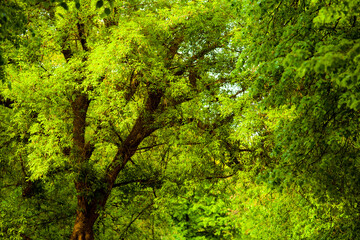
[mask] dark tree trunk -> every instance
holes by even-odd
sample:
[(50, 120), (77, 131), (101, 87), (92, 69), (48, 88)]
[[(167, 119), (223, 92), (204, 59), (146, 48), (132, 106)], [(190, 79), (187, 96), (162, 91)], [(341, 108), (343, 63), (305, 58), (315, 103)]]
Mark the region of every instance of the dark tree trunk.
[(82, 175), (83, 174), (88, 174), (83, 170), (81, 165), (88, 160), (89, 156), (87, 153), (87, 146), (85, 142), (85, 127), (87, 110), (90, 103), (86, 94), (75, 92), (76, 98), (71, 103), (71, 105), (74, 117), (73, 122), (73, 144), (72, 155), (74, 163), (79, 167), (78, 177), (75, 181), (75, 186), (78, 195), (77, 198), (78, 199), (76, 216), (72, 234), (70, 238), (72, 240), (93, 240), (94, 238), (93, 226), (98, 216), (96, 212), (96, 207), (94, 202), (90, 201), (90, 199), (87, 195), (87, 190), (91, 189)]
[[(78, 196), (78, 209), (76, 213), (76, 217), (75, 222), (70, 240), (94, 240), (94, 233), (93, 228), (94, 224), (99, 216), (98, 209), (99, 208), (103, 207), (109, 194), (104, 193), (103, 196), (104, 196), (103, 201), (96, 201), (92, 199), (94, 201), (88, 201), (90, 200), (83, 196)], [(83, 187), (76, 183), (76, 188), (79, 189)]]
[(75, 224), (74, 225), (72, 234), (70, 239), (73, 240), (94, 240), (94, 237), (93, 226), (98, 216), (99, 215), (92, 212), (82, 212), (82, 210), (78, 210), (76, 216)]

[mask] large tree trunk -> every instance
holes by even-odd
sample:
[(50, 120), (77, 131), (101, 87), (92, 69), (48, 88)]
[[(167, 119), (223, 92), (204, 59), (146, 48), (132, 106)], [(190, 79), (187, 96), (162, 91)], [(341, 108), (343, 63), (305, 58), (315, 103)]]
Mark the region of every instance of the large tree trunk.
[(76, 216), (75, 224), (74, 225), (72, 234), (70, 239), (73, 240), (94, 240), (94, 237), (93, 226), (98, 216), (99, 215), (93, 212), (82, 212), (82, 210), (78, 210)]
[[(76, 217), (75, 222), (70, 240), (94, 240), (94, 233), (93, 228), (94, 224), (99, 216), (98, 210), (103, 207), (109, 194), (102, 191), (102, 201), (97, 201), (93, 198), (95, 197), (89, 198), (80, 195), (77, 197), (78, 201), (77, 205), (78, 209), (76, 213)], [(85, 185), (76, 183), (76, 187), (79, 192), (79, 189), (83, 189)], [(100, 192), (96, 194), (101, 194)]]
[(74, 114), (73, 125), (73, 148), (72, 155), (74, 163), (79, 168), (78, 177), (75, 181), (75, 187), (77, 191), (77, 207), (76, 218), (71, 237), (70, 240), (93, 240), (94, 238), (93, 226), (98, 216), (96, 212), (96, 207), (94, 202), (90, 201), (90, 197), (86, 196), (88, 190), (92, 187), (88, 185), (85, 177), (80, 175), (89, 174), (81, 171), (87, 171), (81, 168), (82, 163), (86, 162), (91, 154), (88, 154), (88, 147), (85, 141), (85, 127), (87, 111), (90, 102), (89, 101), (87, 95), (76, 92), (73, 92), (76, 96), (75, 100), (70, 103)]

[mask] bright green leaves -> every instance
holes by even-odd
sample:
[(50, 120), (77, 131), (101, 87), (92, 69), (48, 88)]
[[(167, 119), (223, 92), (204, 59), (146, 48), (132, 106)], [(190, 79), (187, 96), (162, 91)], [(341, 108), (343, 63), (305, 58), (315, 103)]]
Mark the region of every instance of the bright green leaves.
[(318, 74), (325, 74), (331, 78), (334, 83), (347, 90), (343, 93), (339, 103), (339, 108), (342, 104), (346, 104), (350, 108), (356, 110), (360, 107), (358, 105), (359, 97), (356, 90), (359, 89), (358, 80), (359, 71), (358, 63), (360, 48), (359, 41), (357, 41), (346, 39), (336, 40), (338, 39), (331, 39), (334, 44), (326, 45), (321, 44), (317, 52), (318, 57), (310, 61), (313, 63), (313, 71)]
[[(233, 23), (227, 1), (196, 2), (140, 1), (113, 2), (103, 1), (74, 2), (58, 2), (59, 6), (48, 11), (35, 6), (34, 16), (30, 16), (34, 37), (30, 31), (23, 37), (29, 42), (21, 50), (18, 58), (20, 63), (9, 68), (7, 73), (16, 80), (11, 93), (4, 90), (16, 103), (13, 113), (7, 113), (13, 126), (6, 131), (6, 135), (20, 136), (18, 141), (22, 141), (21, 152), (24, 162), (15, 162), (18, 169), (23, 164), (24, 178), (33, 181), (39, 181), (43, 190), (39, 196), (35, 194), (34, 202), (44, 207), (42, 213), (30, 219), (39, 221), (53, 213), (66, 220), (51, 220), (51, 232), (70, 231), (66, 214), (74, 215), (75, 196), (87, 197), (88, 204), (94, 204), (93, 211), (103, 210), (99, 198), (107, 199), (112, 184), (105, 186), (108, 175), (109, 164), (123, 168), (115, 184), (120, 190), (111, 195), (108, 206), (111, 211), (103, 213), (103, 222), (96, 223), (95, 232), (100, 235), (99, 227), (104, 223), (103, 239), (146, 239), (151, 233), (153, 239), (158, 239), (170, 232), (172, 225), (161, 218), (171, 218), (166, 213), (155, 216), (153, 206), (157, 197), (164, 201), (182, 204), (178, 186), (183, 194), (187, 189), (183, 185), (188, 181), (198, 203), (191, 206), (191, 218), (199, 224), (193, 228), (200, 233), (203, 229), (215, 239), (222, 235), (230, 236), (233, 229), (226, 214), (228, 210), (224, 200), (220, 198), (221, 191), (212, 191), (208, 180), (205, 186), (211, 195), (202, 198), (203, 191), (195, 178), (228, 177), (233, 171), (228, 165), (235, 164), (235, 158), (228, 153), (226, 142), (232, 114), (231, 110), (223, 111), (225, 107), (220, 108), (216, 96), (222, 94), (220, 103), (225, 105), (229, 94), (219, 88), (234, 80), (229, 77), (237, 57), (227, 45), (230, 40)], [(48, 238), (42, 231), (34, 228), (34, 224), (24, 226), (34, 239)], [(177, 223), (182, 235), (191, 235), (189, 224)], [(54, 199), (62, 200), (64, 207), (45, 203)], [(124, 169), (122, 165), (123, 157), (132, 157)], [(13, 153), (10, 158), (19, 159), (19, 154)], [(29, 213), (39, 213), (31, 207)], [(97, 13), (103, 10), (108, 17)], [(178, 216), (184, 216), (184, 212), (178, 211)], [(78, 190), (75, 194), (74, 181)], [(82, 184), (87, 187), (79, 189)], [(56, 231), (57, 226), (63, 230)], [(160, 101), (154, 103), (153, 98)], [(161, 224), (161, 229), (155, 230)]]
[(344, 1), (336, 2), (333, 4), (329, 4), (321, 8), (318, 14), (314, 19), (314, 23), (321, 25), (322, 24), (327, 24), (332, 25), (336, 27), (338, 26), (340, 27), (343, 25), (353, 25), (356, 23), (356, 19), (360, 12), (358, 7), (360, 3), (360, 1), (358, 0), (346, 0)]
[[(93, 204), (101, 197), (94, 191), (104, 187), (105, 172), (111, 162), (116, 166), (127, 156), (131, 156), (115, 183), (116, 189), (96, 225), (95, 232), (104, 239), (183, 238), (188, 239), (307, 239), (351, 236), (358, 222), (357, 203), (359, 196), (359, 120), (360, 97), (359, 93), (360, 57), (356, 1), (345, 1), (327, 6), (324, 1), (280, 1), (270, 0), (233, 2), (223, 1), (94, 1), (62, 3), (51, 12), (37, 9), (31, 19), (31, 29), (22, 38), (28, 42), (17, 52), (11, 52), (3, 58), (2, 64), (14, 59), (16, 64), (7, 67), (6, 72), (13, 81), (12, 91), (3, 86), (1, 94), (15, 101), (13, 110), (0, 109), (7, 117), (1, 125), (1, 137), (17, 143), (15, 152), (6, 158), (7, 164), (14, 163), (16, 170), (25, 172), (23, 178), (40, 182), (43, 197), (62, 200), (46, 209), (34, 219), (46, 219), (48, 212), (59, 214), (58, 207), (65, 213), (70, 209), (75, 212), (72, 196), (76, 196), (72, 182), (88, 184), (79, 194), (88, 196)], [(84, 153), (78, 160), (74, 146), (75, 120), (82, 114)], [(87, 107), (75, 113), (80, 94), (90, 101)], [(51, 226), (54, 232), (63, 226), (63, 222), (54, 219)], [(49, 206), (41, 198), (33, 200), (41, 207)], [(42, 232), (31, 237), (38, 239), (50, 238)], [(0, 153), (15, 149), (15, 145), (7, 145)], [(39, 231), (29, 224), (25, 229), (31, 233)], [(127, 139), (131, 133), (137, 131), (133, 139)], [(149, 132), (145, 139), (141, 139), (143, 132)], [(21, 211), (17, 216), (30, 217)], [(5, 180), (12, 184), (12, 175)], [(151, 99), (156, 97), (158, 101), (155, 105)], [(238, 56), (238, 69), (234, 70)], [(62, 197), (56, 193), (61, 188)]]

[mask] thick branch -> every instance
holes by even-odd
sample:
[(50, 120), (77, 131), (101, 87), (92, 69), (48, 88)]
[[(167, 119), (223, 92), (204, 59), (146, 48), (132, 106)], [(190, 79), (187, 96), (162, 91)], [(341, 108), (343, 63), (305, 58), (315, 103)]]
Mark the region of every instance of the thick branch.
[(184, 39), (184, 36), (182, 35), (177, 37), (172, 40), (169, 48), (168, 56), (168, 60), (172, 60), (177, 53), (178, 50), (180, 46)]
[(110, 188), (112, 187), (117, 177), (119, 172), (124, 168), (127, 163), (135, 153), (138, 147), (143, 140), (154, 132), (157, 128), (153, 125), (154, 119), (153, 115), (158, 108), (163, 94), (164, 93), (160, 90), (149, 92), (147, 100), (145, 104), (145, 108), (144, 112), (140, 114), (135, 123), (131, 131), (127, 137), (122, 143), (118, 150), (117, 154), (107, 170), (107, 182)]
[(67, 63), (72, 56), (73, 56), (73, 52), (71, 50), (69, 46), (66, 46), (67, 37), (64, 37), (62, 40), (61, 53), (62, 53)]
[(20, 236), (25, 240), (30, 240), (32, 239), (23, 233), (21, 233)]
[(84, 27), (86, 26), (82, 23), (77, 23), (78, 32), (79, 34), (80, 40), (83, 50), (87, 51), (89, 50), (87, 46), (87, 43), (85, 35), (85, 29)]
[(210, 44), (205, 48), (195, 54), (187, 60), (185, 64), (178, 69), (174, 74), (176, 76), (181, 76), (186, 73), (185, 72), (189, 71), (189, 81), (191, 85), (192, 85), (195, 89), (197, 85), (197, 81), (200, 77), (195, 68), (194, 67), (194, 63), (198, 60), (202, 59), (205, 55), (217, 48), (221, 47), (221, 44), (218, 42), (214, 42), (216, 43)]
[[(130, 101), (134, 94), (135, 94), (138, 87), (140, 83), (137, 79), (138, 75), (136, 74), (135, 73), (135, 69), (133, 69), (131, 73), (129, 81), (129, 85), (125, 94), (125, 98), (127, 102)], [(141, 73), (140, 76), (141, 78)]]
[(88, 152), (86, 148), (85, 147), (85, 127), (87, 111), (90, 102), (86, 94), (82, 93), (73, 93), (76, 95), (75, 100), (71, 102), (71, 105), (73, 112), (74, 117), (73, 122), (73, 146), (76, 159), (81, 162), (85, 160), (88, 154), (86, 153)]

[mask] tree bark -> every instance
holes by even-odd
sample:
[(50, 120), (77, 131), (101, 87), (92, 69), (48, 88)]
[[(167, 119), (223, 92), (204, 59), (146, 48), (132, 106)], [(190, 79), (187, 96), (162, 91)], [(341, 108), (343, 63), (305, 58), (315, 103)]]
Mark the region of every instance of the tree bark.
[(79, 210), (77, 210), (75, 223), (74, 225), (72, 234), (70, 240), (94, 240), (94, 237), (93, 226), (95, 222), (99, 215), (92, 207), (86, 206), (86, 201), (82, 201), (80, 200), (77, 204), (83, 207)]
[(82, 169), (82, 164), (90, 157), (87, 153), (87, 147), (85, 141), (85, 131), (87, 110), (90, 102), (85, 94), (77, 92), (74, 92), (75, 98), (71, 103), (74, 120), (73, 118), (73, 138), (72, 157), (74, 162), (78, 167), (78, 177), (75, 181), (75, 187), (78, 195), (77, 198), (78, 202), (75, 222), (70, 240), (93, 240), (94, 238), (93, 226), (98, 216), (96, 212), (96, 207), (94, 202), (88, 201), (90, 200), (86, 193), (92, 188), (86, 180), (86, 177), (82, 176), (87, 174), (86, 169)]

